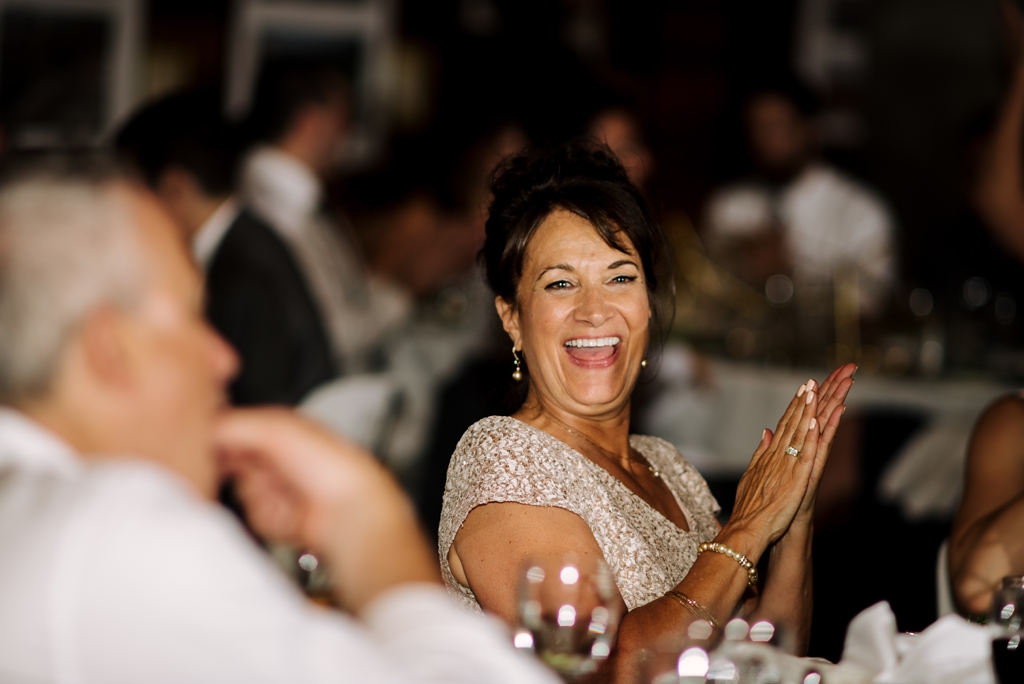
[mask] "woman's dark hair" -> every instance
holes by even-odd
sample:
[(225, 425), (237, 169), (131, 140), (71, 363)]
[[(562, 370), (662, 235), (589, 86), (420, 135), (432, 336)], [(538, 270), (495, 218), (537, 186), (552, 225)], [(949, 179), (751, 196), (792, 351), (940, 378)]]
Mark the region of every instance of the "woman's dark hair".
[(651, 341), (658, 340), (667, 332), (674, 306), (674, 289), (669, 248), (663, 232), (642, 194), (629, 180), (624, 169), (607, 147), (589, 138), (555, 147), (531, 149), (502, 163), (495, 171), (491, 181), (492, 199), (486, 224), (486, 240), (480, 255), (489, 285), (495, 293), (513, 306), (517, 307), (517, 291), (528, 246), (538, 227), (556, 209), (567, 210), (590, 222), (607, 245), (625, 253), (631, 243), (641, 261), (652, 311)]

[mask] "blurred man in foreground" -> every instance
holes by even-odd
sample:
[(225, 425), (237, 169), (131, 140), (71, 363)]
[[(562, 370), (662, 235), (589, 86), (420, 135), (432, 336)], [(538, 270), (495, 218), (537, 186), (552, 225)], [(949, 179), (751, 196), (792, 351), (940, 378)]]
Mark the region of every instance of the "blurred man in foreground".
[[(495, 625), (454, 608), (439, 583), (436, 557), (418, 532), (411, 507), (372, 456), (281, 410), (230, 412), (225, 407), (224, 387), (237, 368), (234, 353), (203, 321), (201, 282), (173, 225), (150, 194), (111, 175), (51, 174), (22, 177), (0, 189), (0, 556), (0, 676), (3, 682), (73, 681), (80, 682), (507, 682), (548, 681), (543, 670), (515, 653)], [(233, 474), (254, 530), (269, 539), (307, 547), (332, 566), (338, 600), (354, 617), (315, 608), (298, 594), (227, 513), (210, 501), (221, 474)]]

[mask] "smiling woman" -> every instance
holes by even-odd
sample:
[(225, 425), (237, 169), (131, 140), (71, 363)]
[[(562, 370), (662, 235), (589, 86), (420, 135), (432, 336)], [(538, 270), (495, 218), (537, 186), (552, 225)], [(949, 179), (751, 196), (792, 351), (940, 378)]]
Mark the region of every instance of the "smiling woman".
[[(721, 625), (738, 610), (754, 611), (791, 634), (798, 650), (805, 640), (809, 622), (811, 514), (820, 476), (852, 382), (853, 365), (837, 369), (820, 387), (812, 380), (800, 387), (774, 433), (766, 429), (740, 485), (732, 519), (721, 528), (716, 519), (718, 507), (702, 478), (673, 446), (659, 439), (629, 434), (631, 395), (665, 307), (663, 293), (671, 289), (666, 242), (643, 198), (607, 149), (582, 143), (528, 153), (507, 162), (495, 178), (483, 258), (499, 315), (526, 372), (527, 398), (513, 417), (489, 417), (468, 429), (451, 460), (439, 534), (439, 549), (445, 582), (468, 607), (495, 613), (514, 625), (517, 621), (517, 580), (525, 562), (574, 555), (584, 563), (602, 559), (611, 570), (619, 599), (627, 609), (609, 670), (620, 681), (634, 681), (643, 650), (677, 648), (694, 619)], [(755, 567), (764, 555), (770, 555), (768, 576), (760, 583)]]

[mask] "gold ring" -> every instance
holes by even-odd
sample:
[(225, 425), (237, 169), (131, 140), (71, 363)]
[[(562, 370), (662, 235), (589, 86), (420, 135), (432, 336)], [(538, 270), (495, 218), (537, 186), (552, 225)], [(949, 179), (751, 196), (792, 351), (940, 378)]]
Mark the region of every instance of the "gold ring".
[(799, 455), (799, 450), (796, 449), (792, 446), (787, 446), (785, 450), (787, 454), (788, 454), (795, 457)]

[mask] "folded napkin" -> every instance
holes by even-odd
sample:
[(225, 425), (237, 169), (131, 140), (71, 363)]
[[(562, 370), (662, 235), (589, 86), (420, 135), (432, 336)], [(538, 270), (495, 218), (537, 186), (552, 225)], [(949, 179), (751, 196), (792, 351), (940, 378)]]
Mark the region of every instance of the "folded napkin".
[(871, 674), (874, 684), (996, 684), (991, 662), (991, 633), (985, 628), (969, 623), (957, 615), (948, 615), (938, 620), (917, 636), (897, 633), (895, 618), (888, 604), (881, 602), (863, 611), (852, 620), (848, 628), (841, 665), (852, 665)]

